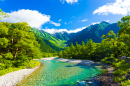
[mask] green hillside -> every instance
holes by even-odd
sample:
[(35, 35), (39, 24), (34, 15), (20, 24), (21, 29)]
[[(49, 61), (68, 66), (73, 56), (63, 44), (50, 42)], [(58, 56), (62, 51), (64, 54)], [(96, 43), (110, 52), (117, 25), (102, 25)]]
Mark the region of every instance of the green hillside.
[(72, 43), (75, 45), (76, 41), (77, 42), (80, 44), (81, 44), (83, 40), (86, 44), (90, 38), (91, 39), (95, 42), (98, 43), (100, 43), (102, 40), (101, 36), (108, 33), (110, 30), (113, 30), (115, 34), (116, 33), (120, 30), (119, 29), (117, 26), (117, 23), (110, 24), (107, 22), (104, 22), (104, 21), (99, 24), (92, 25), (81, 31), (77, 34), (71, 39), (66, 43), (69, 45)]
[(44, 31), (33, 28), (31, 30), (35, 33), (36, 37), (36, 39), (40, 45), (40, 49), (44, 52), (49, 53), (53, 53), (58, 51), (63, 50), (63, 49), (65, 45), (65, 43), (64, 45), (65, 41), (60, 40), (54, 37), (50, 34)]
[(63, 32), (59, 32), (52, 34), (55, 38), (57, 38), (61, 40), (66, 40), (67, 41), (74, 37), (77, 33), (78, 34), (78, 32), (76, 33), (68, 33), (64, 31)]

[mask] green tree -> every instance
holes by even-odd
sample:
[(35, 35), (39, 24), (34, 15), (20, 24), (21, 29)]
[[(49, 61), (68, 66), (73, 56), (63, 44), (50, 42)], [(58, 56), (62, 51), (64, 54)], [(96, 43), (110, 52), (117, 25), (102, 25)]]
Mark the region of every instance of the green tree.
[(96, 48), (96, 44), (94, 43), (92, 39), (89, 39), (88, 43), (86, 45), (86, 59), (91, 59), (93, 56), (93, 54)]
[(61, 50), (58, 54), (60, 58), (63, 58), (63, 52)]
[(0, 36), (0, 58), (1, 56), (2, 60), (0, 60), (0, 62), (2, 65), (3, 63), (6, 68), (13, 66), (17, 67), (18, 66), (23, 66), (25, 65), (33, 59), (36, 58), (41, 58), (42, 53), (41, 55), (39, 48), (41, 46), (38, 43), (35, 39), (35, 36), (33, 32), (31, 32), (30, 26), (26, 23), (25, 22), (21, 23), (20, 22), (18, 23), (11, 23), (13, 24), (9, 23), (1, 22), (0, 25), (0, 31), (1, 29)]
[(129, 57), (130, 55), (130, 45), (129, 47), (130, 43), (130, 16), (129, 15), (124, 17), (120, 20), (122, 21), (118, 21), (118, 27), (120, 28), (118, 34), (119, 38), (118, 39), (119, 41), (125, 43), (126, 45), (127, 47), (128, 45), (128, 49), (127, 52)]
[(2, 18), (9, 17), (9, 15), (8, 14), (4, 12), (0, 9), (0, 21)]

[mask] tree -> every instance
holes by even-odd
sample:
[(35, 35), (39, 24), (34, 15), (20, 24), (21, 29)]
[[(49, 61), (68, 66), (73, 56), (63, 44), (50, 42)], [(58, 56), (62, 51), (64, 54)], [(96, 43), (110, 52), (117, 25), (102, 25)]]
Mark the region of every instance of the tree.
[(2, 18), (9, 17), (9, 15), (8, 14), (4, 12), (0, 9), (0, 21)]
[(63, 52), (61, 50), (58, 54), (60, 58), (63, 58)]
[(25, 65), (33, 59), (36, 58), (41, 58), (42, 53), (41, 55), (39, 48), (41, 46), (38, 43), (35, 39), (35, 36), (33, 32), (32, 33), (30, 28), (31, 28), (28, 24), (24, 22), (20, 23), (21, 22), (15, 23), (11, 23), (13, 24), (9, 23), (1, 22), (0, 25), (0, 31), (1, 29), (0, 36), (0, 56), (2, 59), (1, 61), (0, 59), (0, 63), (5, 65), (6, 68), (9, 67), (13, 66), (18, 67), (16, 66), (21, 66)]
[(102, 38), (105, 40), (102, 40), (108, 42), (112, 43), (113, 47), (114, 45), (114, 43), (116, 39), (116, 35), (112, 30), (108, 32), (108, 34), (102, 36)]
[(130, 16), (129, 15), (124, 17), (120, 20), (122, 21), (118, 21), (118, 27), (120, 28), (118, 33), (119, 39), (118, 37), (119, 42), (122, 42), (126, 44), (127, 47), (128, 45), (128, 49), (127, 52), (129, 57), (130, 55), (130, 45), (129, 47), (130, 43)]

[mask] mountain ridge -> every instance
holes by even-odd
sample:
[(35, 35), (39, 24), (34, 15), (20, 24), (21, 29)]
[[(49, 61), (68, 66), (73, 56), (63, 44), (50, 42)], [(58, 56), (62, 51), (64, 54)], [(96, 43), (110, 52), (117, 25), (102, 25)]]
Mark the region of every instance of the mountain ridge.
[[(84, 29), (83, 30), (76, 33), (69, 33), (66, 31), (61, 32), (57, 32), (53, 34), (51, 34), (42, 30), (35, 29), (33, 28), (32, 30), (37, 36), (41, 38), (40, 40), (42, 39), (47, 45), (48, 43), (50, 47), (55, 50), (58, 51), (62, 48), (63, 49), (66, 45), (66, 44), (70, 46), (72, 42), (75, 45), (77, 41), (80, 45), (81, 44), (83, 40), (86, 44), (90, 38), (91, 39), (95, 42), (98, 43), (100, 43), (102, 40), (101, 36), (106, 34), (111, 30), (113, 30), (116, 34), (119, 30), (118, 26), (117, 28), (117, 23), (113, 23), (111, 24), (105, 21), (102, 21), (102, 22), (92, 25), (89, 26)], [(54, 52), (53, 49), (52, 52)]]

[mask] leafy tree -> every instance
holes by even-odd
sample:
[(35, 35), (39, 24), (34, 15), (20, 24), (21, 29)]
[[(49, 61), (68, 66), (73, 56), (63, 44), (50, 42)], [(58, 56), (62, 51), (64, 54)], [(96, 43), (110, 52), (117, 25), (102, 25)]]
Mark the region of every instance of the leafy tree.
[(124, 42), (128, 47), (127, 54), (128, 52), (128, 56), (130, 56), (130, 46), (129, 48), (130, 42), (130, 16), (129, 15), (124, 17), (120, 20), (122, 21), (118, 21), (118, 27), (120, 28), (118, 34), (119, 38), (117, 39), (121, 42)]
[(0, 20), (4, 17), (9, 17), (9, 15), (8, 14), (4, 12), (0, 9)]
[(16, 67), (19, 66), (23, 66), (25, 65), (33, 59), (36, 58), (41, 58), (42, 53), (41, 55), (39, 48), (41, 46), (38, 43), (35, 39), (35, 36), (33, 32), (31, 32), (30, 26), (26, 23), (25, 22), (21, 23), (20, 22), (16, 23), (11, 23), (13, 24), (9, 23), (1, 22), (0, 25), (0, 31), (1, 29), (0, 36), (0, 56), (2, 59), (1, 58), (0, 63), (4, 65), (5, 68), (12, 67), (12, 66)]

